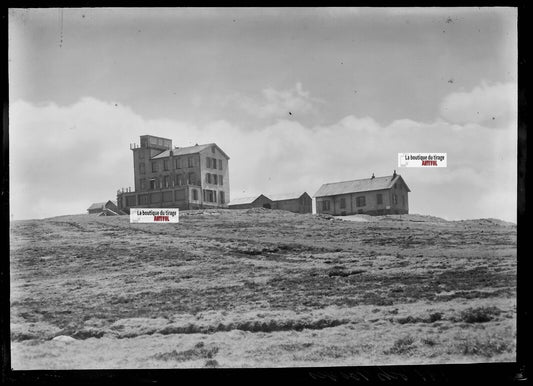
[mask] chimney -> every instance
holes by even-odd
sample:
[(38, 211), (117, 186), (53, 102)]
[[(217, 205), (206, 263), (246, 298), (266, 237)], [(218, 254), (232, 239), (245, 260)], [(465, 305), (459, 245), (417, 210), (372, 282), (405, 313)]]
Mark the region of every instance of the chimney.
[(396, 176), (397, 176), (396, 171), (395, 169), (392, 177), (393, 180)]
[(372, 175), (371, 179), (374, 179), (375, 177), (374, 173), (372, 173)]

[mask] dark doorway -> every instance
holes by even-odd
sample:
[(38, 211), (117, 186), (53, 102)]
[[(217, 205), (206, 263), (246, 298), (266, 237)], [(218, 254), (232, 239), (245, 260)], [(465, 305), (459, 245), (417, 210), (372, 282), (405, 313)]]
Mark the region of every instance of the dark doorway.
[(270, 209), (271, 209), (271, 204), (269, 203), (265, 203), (264, 205), (263, 203), (263, 208)]

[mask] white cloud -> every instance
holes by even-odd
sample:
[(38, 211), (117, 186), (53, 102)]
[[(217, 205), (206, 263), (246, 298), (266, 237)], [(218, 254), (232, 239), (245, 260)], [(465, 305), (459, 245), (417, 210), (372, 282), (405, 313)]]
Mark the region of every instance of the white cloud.
[(454, 92), (445, 97), (440, 106), (440, 112), (443, 117), (452, 123), (463, 124), (482, 124), (492, 128), (505, 128), (509, 123), (515, 119), (517, 112), (517, 89), (515, 84), (511, 83), (497, 83), (489, 85), (485, 81), (482, 84), (469, 91)]
[(296, 116), (306, 114), (313, 113), (315, 106), (323, 101), (317, 98), (311, 97), (309, 91), (304, 91), (301, 83), (297, 82), (293, 88), (282, 90), (277, 90), (271, 87), (266, 88), (261, 91), (261, 96), (254, 98), (240, 94), (234, 94), (227, 98), (227, 104), (234, 104), (253, 117), (261, 119), (278, 118), (286, 117), (290, 115)]
[[(453, 124), (441, 119), (428, 123), (402, 119), (383, 127), (370, 117), (347, 116), (330, 125), (310, 126), (293, 119), (278, 119), (252, 130), (247, 126), (239, 126), (229, 120), (218, 120), (201, 126), (179, 121), (163, 120), (146, 120), (125, 105), (85, 98), (70, 106), (34, 105), (19, 100), (10, 106), (10, 131), (11, 211), (15, 218), (47, 217), (62, 214), (84, 212), (90, 203), (115, 198), (116, 188), (132, 186), (133, 174), (129, 143), (138, 141), (139, 135), (151, 134), (172, 138), (176, 147), (216, 141), (231, 158), (229, 167), (231, 196), (236, 197), (263, 193), (306, 191), (312, 196), (322, 183), (391, 174), (397, 167), (397, 152), (448, 152), (448, 169), (398, 169), (411, 188), (410, 209), (412, 213), (421, 213), (453, 218), (493, 217), (516, 222), (516, 128), (511, 124), (494, 131), (479, 123)], [(311, 97), (298, 85), (289, 92), (265, 91), (265, 100), (277, 106), (288, 106), (293, 98), (306, 100)]]

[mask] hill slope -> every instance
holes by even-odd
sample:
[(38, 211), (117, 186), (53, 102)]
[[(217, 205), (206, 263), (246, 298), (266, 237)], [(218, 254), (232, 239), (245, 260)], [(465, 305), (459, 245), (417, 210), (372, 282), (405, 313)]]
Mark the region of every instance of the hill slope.
[[(253, 209), (249, 210), (213, 210), (180, 212), (180, 224), (130, 224), (128, 217), (65, 216), (49, 219), (12, 222), (11, 236), (11, 286), (12, 362), (13, 368), (75, 368), (245, 366), (311, 366), (498, 361), (514, 361), (515, 342), (516, 227), (493, 221), (449, 221), (421, 216), (385, 216), (367, 221), (346, 221), (328, 216), (302, 215), (276, 210)], [(76, 340), (56, 338), (65, 335)]]

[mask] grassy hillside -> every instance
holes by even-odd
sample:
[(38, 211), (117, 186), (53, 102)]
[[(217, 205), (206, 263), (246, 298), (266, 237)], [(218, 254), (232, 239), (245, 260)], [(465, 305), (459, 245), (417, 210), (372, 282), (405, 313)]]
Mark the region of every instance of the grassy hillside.
[[(508, 361), (515, 360), (516, 227), (497, 220), (446, 221), (438, 218), (414, 215), (373, 217), (361, 216), (355, 222), (326, 216), (295, 214), (272, 209), (187, 211), (180, 213), (180, 224), (130, 224), (128, 217), (65, 216), (43, 220), (11, 222), (11, 282), (12, 362), (14, 368), (223, 367), (331, 366), (342, 365)], [(68, 342), (52, 338), (65, 335), (76, 339)]]

